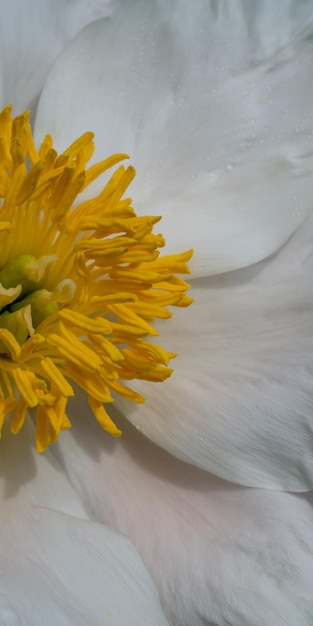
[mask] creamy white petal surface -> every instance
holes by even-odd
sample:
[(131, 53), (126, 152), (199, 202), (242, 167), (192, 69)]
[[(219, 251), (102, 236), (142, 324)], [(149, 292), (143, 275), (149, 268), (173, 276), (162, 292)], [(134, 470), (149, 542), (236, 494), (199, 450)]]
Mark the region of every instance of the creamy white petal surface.
[(38, 142), (47, 130), (51, 131), (58, 147), (63, 148), (86, 129), (96, 131), (95, 160), (113, 152), (128, 152), (137, 168), (137, 178), (130, 191), (140, 212), (163, 215), (162, 228), (171, 252), (195, 246), (195, 256), (191, 266), (195, 275), (214, 274), (245, 266), (265, 258), (279, 247), (298, 226), (312, 208), (313, 136), (313, 42), (313, 10), (311, 2), (227, 2), (147, 0), (126, 0), (112, 18), (91, 24), (72, 41), (56, 63), (41, 96), (36, 124), (36, 135)]
[(2, 0), (0, 4), (0, 52), (1, 64), (4, 70), (3, 85), (4, 90), (0, 103), (2, 107), (9, 103), (14, 103), (15, 114), (23, 112), (28, 107), (34, 107), (47, 75), (55, 59), (69, 39), (87, 24), (92, 21), (109, 14), (114, 4), (114, 0)]
[(95, 422), (88, 411), (87, 403), (77, 400), (75, 424), (72, 431), (66, 432), (52, 450), (65, 469), (89, 510), (96, 519), (109, 523), (133, 539), (160, 590), (163, 605), (172, 626), (273, 626), (309, 626), (313, 621), (312, 595), (313, 591), (313, 522), (312, 509), (303, 497), (271, 491), (248, 489), (232, 485), (177, 460), (147, 441), (121, 418), (117, 416), (125, 434), (120, 441), (110, 440)]
[[(56, 146), (64, 148), (75, 136), (92, 125), (98, 136), (96, 158), (113, 151), (129, 150), (138, 166), (138, 184), (134, 186), (135, 205), (144, 212), (165, 213), (164, 229), (172, 250), (195, 245), (195, 276), (249, 264), (273, 252), (303, 220), (313, 201), (312, 155), (313, 151), (312, 74), (313, 62), (311, 34), (313, 14), (311, 3), (266, 3), (262, 5), (225, 3), (215, 11), (212, 4), (197, 1), (195, 10), (189, 11), (187, 3), (144, 2), (121, 3), (121, 10), (110, 20), (103, 20), (84, 29), (60, 57), (48, 81), (39, 106), (36, 128), (37, 138), (49, 129), (56, 137)], [(173, 322), (160, 325), (160, 344), (179, 353), (173, 377), (160, 387), (139, 382), (135, 386), (148, 399), (142, 407), (118, 400), (120, 409), (143, 433), (175, 455), (227, 479), (249, 485), (302, 491), (313, 485), (312, 432), (312, 276), (311, 239), (297, 237), (265, 264), (194, 286), (195, 305), (188, 311), (175, 312)], [(64, 99), (67, 78), (72, 95)], [(208, 144), (212, 161), (206, 161)], [(187, 172), (194, 167), (194, 180)]]
[(33, 452), (34, 428), (29, 422), (17, 437), (6, 432), (0, 443), (1, 506), (0, 513), (1, 534), (0, 547), (0, 623), (4, 626), (83, 626), (89, 624), (93, 626), (147, 626), (166, 626), (167, 622), (160, 608), (158, 596), (150, 577), (133, 545), (125, 537), (101, 524), (91, 521), (85, 507), (60, 466), (49, 452), (41, 456)]
[(249, 268), (221, 276), (196, 280), (192, 283), (195, 302), (188, 310), (175, 311), (172, 320), (157, 324), (160, 335), (155, 342), (179, 354), (173, 362), (174, 372), (171, 378), (160, 387), (137, 381), (132, 387), (146, 396), (146, 403), (134, 406), (121, 399), (117, 403), (129, 420), (151, 439), (175, 455), (231, 481), (243, 484), (296, 491), (310, 489), (313, 484), (313, 295), (312, 285), (313, 265), (313, 221), (311, 217), (282, 249), (269, 259)]

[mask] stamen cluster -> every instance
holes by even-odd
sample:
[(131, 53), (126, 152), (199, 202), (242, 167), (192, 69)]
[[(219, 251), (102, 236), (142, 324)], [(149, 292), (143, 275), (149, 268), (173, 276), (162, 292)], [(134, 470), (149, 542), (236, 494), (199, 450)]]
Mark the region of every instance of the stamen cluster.
[(75, 383), (87, 393), (90, 406), (98, 422), (115, 437), (121, 434), (102, 405), (113, 402), (113, 395), (118, 394), (135, 402), (143, 402), (144, 398), (123, 382), (138, 379), (156, 382), (164, 381), (173, 371), (167, 366), (174, 355), (146, 339), (158, 335), (152, 324), (155, 318), (167, 319), (171, 316), (167, 306), (187, 307), (192, 300), (185, 294), (190, 285), (174, 274), (188, 273), (187, 261), (191, 258), (191, 251), (176, 255), (160, 257), (159, 250), (165, 243), (162, 235), (152, 233), (160, 217), (150, 216), (138, 217), (124, 194), (135, 175), (134, 167), (119, 165), (98, 197), (78, 203), (77, 196), (100, 175), (127, 157), (123, 154), (118, 154), (86, 169), (86, 165), (93, 153), (93, 133), (85, 133), (59, 156), (53, 147), (51, 136), (46, 136), (38, 152), (34, 145), (27, 112), (12, 120), (10, 107), (6, 107), (0, 115), (0, 335), (0, 429), (7, 415), (13, 411), (11, 430), (15, 434), (22, 428), (28, 408), (36, 408), (36, 447), (40, 453), (59, 436), (60, 431), (71, 425), (66, 412), (67, 399), (74, 395)]

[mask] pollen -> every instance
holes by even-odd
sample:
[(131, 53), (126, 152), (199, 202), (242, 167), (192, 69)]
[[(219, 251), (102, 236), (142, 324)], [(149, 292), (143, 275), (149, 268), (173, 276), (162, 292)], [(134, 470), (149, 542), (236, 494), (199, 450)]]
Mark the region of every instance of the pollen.
[[(59, 156), (54, 148), (51, 136), (46, 135), (37, 153), (27, 112), (13, 119), (9, 105), (0, 114), (0, 432), (5, 421), (10, 420), (11, 433), (17, 434), (21, 430), (30, 409), (36, 422), (36, 448), (40, 453), (71, 425), (67, 412), (68, 401), (80, 388), (86, 393), (91, 411), (104, 430), (116, 438), (122, 433), (109, 416), (108, 407), (119, 395), (136, 404), (145, 400), (129, 383), (137, 379), (161, 383), (171, 375), (170, 361), (175, 355), (158, 346), (154, 339), (158, 334), (153, 324), (156, 318), (165, 320), (172, 316), (168, 307), (187, 307), (193, 300), (186, 294), (190, 286), (179, 276), (190, 273), (187, 265), (193, 251), (160, 257), (160, 250), (166, 245), (162, 235), (153, 233), (160, 216), (137, 216), (125, 192), (136, 174), (133, 167), (122, 164), (128, 157), (124, 154), (116, 154), (91, 167), (87, 165), (93, 153), (93, 133), (87, 132), (76, 140)], [(87, 200), (80, 196), (91, 183), (105, 172), (108, 181), (98, 196)]]

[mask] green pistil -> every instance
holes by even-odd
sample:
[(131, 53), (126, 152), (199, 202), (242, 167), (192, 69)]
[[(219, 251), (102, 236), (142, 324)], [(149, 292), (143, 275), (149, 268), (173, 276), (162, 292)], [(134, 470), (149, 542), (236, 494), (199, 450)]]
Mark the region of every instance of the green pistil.
[(28, 305), (31, 305), (31, 312), (32, 322), (35, 329), (39, 326), (39, 324), (49, 316), (55, 313), (59, 310), (59, 304), (55, 298), (55, 294), (44, 289), (40, 289), (29, 295), (15, 304), (9, 306), (9, 311), (14, 312)]
[(34, 267), (34, 264), (37, 260), (33, 255), (21, 255), (7, 264), (0, 272), (0, 282), (4, 288), (16, 287), (18, 285), (22, 285), (22, 290), (20, 297), (32, 292), (42, 286), (42, 285), (35, 281), (29, 279), (29, 269)]
[[(59, 305), (55, 294), (44, 289), (42, 287), (46, 277), (46, 269), (48, 265), (58, 258), (54, 255), (45, 256), (38, 259), (32, 255), (26, 254), (19, 256), (7, 264), (0, 272), (0, 283), (4, 289), (8, 289), (20, 286), (21, 290), (17, 298), (12, 302), (6, 306), (0, 314), (0, 328), (5, 328), (13, 334), (17, 342), (21, 345), (33, 334), (42, 321), (59, 310)], [(4, 343), (0, 340), (0, 354), (7, 354), (8, 350)]]
[(54, 255), (43, 256), (38, 259), (32, 255), (28, 254), (24, 254), (17, 257), (9, 262), (0, 272), (0, 282), (4, 288), (8, 289), (20, 285), (22, 286), (22, 291), (19, 297), (21, 298), (39, 289), (43, 286), (46, 274), (46, 267), (58, 258)]
[[(6, 311), (0, 315), (0, 328), (4, 328), (10, 331), (14, 336), (17, 342), (21, 345), (28, 339), (29, 335), (33, 330), (32, 328), (31, 321), (30, 310), (24, 308), (16, 312), (12, 313)], [(8, 349), (6, 345), (0, 340), (0, 354), (4, 354), (8, 353)]]

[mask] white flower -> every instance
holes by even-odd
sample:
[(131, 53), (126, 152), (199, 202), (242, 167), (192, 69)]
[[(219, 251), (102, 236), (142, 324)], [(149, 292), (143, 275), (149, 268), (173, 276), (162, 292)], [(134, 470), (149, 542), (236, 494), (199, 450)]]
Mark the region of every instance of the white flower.
[[(51, 131), (60, 151), (84, 130), (96, 130), (96, 159), (116, 151), (130, 152), (138, 173), (132, 193), (138, 211), (164, 214), (164, 227), (170, 251), (195, 246), (192, 286), (196, 304), (159, 328), (167, 348), (178, 352), (173, 378), (159, 386), (137, 383), (147, 399), (143, 407), (133, 409), (119, 401), (113, 416), (124, 431), (123, 440), (113, 441), (88, 416), (89, 410), (82, 397), (72, 407), (73, 430), (68, 432), (43, 456), (34, 455), (29, 443), (31, 421), (16, 438), (5, 434), (0, 446), (3, 481), (1, 519), (3, 556), (0, 566), (5, 573), (0, 612), (3, 624), (117, 624), (124, 626), (164, 623), (151, 582), (132, 546), (104, 526), (104, 522), (132, 539), (156, 582), (168, 620), (177, 626), (199, 626), (209, 623), (221, 626), (309, 626), (312, 622), (312, 513), (308, 497), (235, 486), (170, 456), (126, 423), (122, 413), (150, 439), (175, 455), (231, 481), (252, 486), (304, 490), (312, 487), (312, 226), (312, 86), (311, 81), (313, 12), (310, 2), (244, 3), (232, 2), (125, 0), (112, 20), (98, 20), (78, 34), (59, 57), (43, 89), (35, 122), (36, 137)], [(58, 28), (40, 31), (41, 15), (35, 12), (35, 31), (22, 27), (20, 46), (8, 38), (7, 58), (14, 58), (15, 79), (3, 78), (3, 105), (11, 96), (18, 111), (35, 101), (55, 51)], [(63, 3), (69, 24), (60, 46), (95, 15), (92, 10), (79, 21), (75, 14), (81, 3)], [(49, 50), (38, 81), (29, 87), (38, 56), (27, 55), (28, 41), (40, 32), (37, 51)], [(60, 9), (45, 1), (48, 14), (56, 21)], [(39, 9), (42, 4), (29, 0), (27, 7)], [(8, 17), (17, 22), (7, 5)]]

